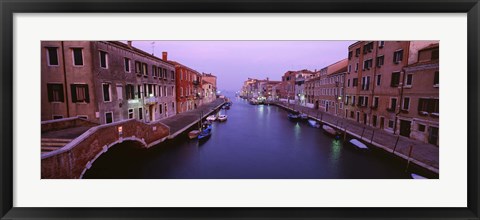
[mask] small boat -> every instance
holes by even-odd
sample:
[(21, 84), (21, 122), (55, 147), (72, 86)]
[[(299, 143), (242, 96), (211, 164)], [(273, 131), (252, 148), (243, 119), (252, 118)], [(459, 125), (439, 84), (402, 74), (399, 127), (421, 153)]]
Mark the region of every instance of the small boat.
[(413, 179), (429, 179), (425, 177), (417, 174), (411, 173), (412, 180)]
[(230, 108), (230, 105), (228, 105), (224, 108), (227, 110), (231, 109)]
[(310, 119), (308, 119), (308, 121), (309, 125), (313, 127), (318, 128), (320, 127), (320, 123), (317, 122), (317, 121)]
[(364, 144), (356, 139), (351, 139), (349, 142), (356, 147), (360, 149), (368, 149), (368, 147)]
[(227, 115), (219, 115), (218, 120), (222, 122), (227, 120)]
[(307, 120), (308, 119), (308, 115), (304, 113), (302, 113), (301, 115), (300, 113), (300, 118), (304, 120)]
[(211, 132), (212, 128), (211, 125), (208, 125), (208, 127), (206, 129), (202, 130), (198, 136), (198, 140), (205, 140), (209, 137), (211, 136)]
[(337, 135), (337, 131), (333, 128), (327, 125), (323, 125), (322, 128), (325, 132), (331, 135), (335, 136)]
[(193, 139), (198, 137), (198, 135), (202, 132), (199, 130), (193, 130), (189, 132), (188, 135), (189, 139)]
[(289, 113), (288, 116), (289, 119), (293, 120), (297, 120), (301, 117), (297, 114), (295, 114)]
[(218, 118), (217, 117), (216, 115), (211, 115), (207, 117), (206, 120), (209, 121), (214, 121)]

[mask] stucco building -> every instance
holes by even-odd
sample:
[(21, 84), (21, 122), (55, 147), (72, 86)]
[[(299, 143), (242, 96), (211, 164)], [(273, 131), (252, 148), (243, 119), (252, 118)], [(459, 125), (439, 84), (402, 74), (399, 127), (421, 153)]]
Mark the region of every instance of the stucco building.
[(113, 41), (44, 41), (40, 43), (42, 48), (41, 59), (41, 120), (47, 120), (79, 116), (103, 124), (133, 118), (148, 122), (175, 115), (175, 71), (174, 66), (158, 58), (132, 46), (131, 41), (127, 44)]

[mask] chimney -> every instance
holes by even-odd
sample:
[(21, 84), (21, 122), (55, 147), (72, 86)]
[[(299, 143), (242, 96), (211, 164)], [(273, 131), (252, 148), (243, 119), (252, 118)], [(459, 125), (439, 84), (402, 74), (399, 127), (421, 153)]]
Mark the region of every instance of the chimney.
[(127, 41), (128, 47), (131, 48), (132, 48), (132, 41)]
[(168, 61), (168, 53), (166, 52), (162, 52), (162, 60), (167, 61)]

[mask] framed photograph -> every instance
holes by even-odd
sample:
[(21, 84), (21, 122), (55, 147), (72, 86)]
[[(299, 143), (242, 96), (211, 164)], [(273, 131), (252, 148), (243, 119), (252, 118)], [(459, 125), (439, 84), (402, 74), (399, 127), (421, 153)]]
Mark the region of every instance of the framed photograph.
[(214, 218), (289, 219), (312, 218), (318, 219), (425, 218), (479, 219), (478, 148), (478, 38), (479, 0), (457, 2), (453, 1), (379, 2), (373, 1), (309, 2), (275, 1), (244, 2), (238, 1), (151, 1), (138, 3), (129, 1), (55, 2), (41, 1), (2, 1), (1, 65), (2, 69), (1, 194), (0, 219), (101, 218), (209, 219)]

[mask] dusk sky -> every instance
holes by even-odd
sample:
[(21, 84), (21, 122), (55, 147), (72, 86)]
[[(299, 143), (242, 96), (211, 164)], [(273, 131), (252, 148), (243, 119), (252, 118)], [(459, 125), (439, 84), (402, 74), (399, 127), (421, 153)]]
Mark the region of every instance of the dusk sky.
[(311, 70), (320, 69), (328, 65), (347, 57), (348, 46), (355, 41), (156, 41), (152, 44), (153, 41), (133, 41), (133, 46), (150, 53), (155, 49), (155, 56), (161, 57), (163, 51), (168, 52), (168, 59), (176, 61), (200, 72), (211, 73), (217, 76), (217, 88), (221, 91), (239, 91), (244, 81), (248, 78), (264, 79), (268, 76), (270, 80), (281, 80), (281, 76), (288, 70), (296, 70), (307, 69)]

